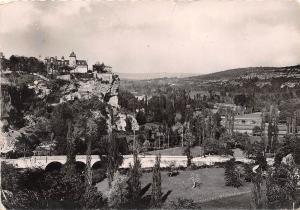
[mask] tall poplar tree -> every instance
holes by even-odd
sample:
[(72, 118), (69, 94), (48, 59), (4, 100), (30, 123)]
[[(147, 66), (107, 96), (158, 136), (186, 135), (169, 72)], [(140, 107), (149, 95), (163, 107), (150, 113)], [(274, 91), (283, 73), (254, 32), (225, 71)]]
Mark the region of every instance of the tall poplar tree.
[(162, 203), (162, 198), (161, 181), (161, 175), (160, 166), (161, 156), (159, 153), (156, 157), (155, 166), (154, 164), (153, 173), (152, 191), (151, 198), (151, 206), (155, 208), (157, 208), (161, 207)]

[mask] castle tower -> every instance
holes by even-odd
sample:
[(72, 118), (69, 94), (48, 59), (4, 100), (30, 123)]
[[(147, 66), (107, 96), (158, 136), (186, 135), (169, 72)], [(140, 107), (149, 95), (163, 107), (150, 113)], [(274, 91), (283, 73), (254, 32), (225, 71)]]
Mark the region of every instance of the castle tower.
[(4, 69), (3, 64), (4, 60), (4, 56), (2, 52), (0, 52), (0, 69), (1, 71), (4, 70), (3, 67)]
[(73, 52), (72, 52), (69, 57), (69, 66), (72, 67), (76, 67), (76, 54)]

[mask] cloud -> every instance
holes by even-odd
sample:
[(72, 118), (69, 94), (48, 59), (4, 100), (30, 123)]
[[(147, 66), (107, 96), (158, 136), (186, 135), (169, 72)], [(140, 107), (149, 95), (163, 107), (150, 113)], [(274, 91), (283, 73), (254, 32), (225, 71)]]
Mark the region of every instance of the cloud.
[(77, 52), (78, 56), (89, 60), (90, 64), (98, 60), (110, 64), (117, 72), (180, 72), (205, 73), (230, 68), (252, 66), (280, 66), (297, 64), (300, 60), (300, 8), (296, 1), (234, 1), (205, 0), (201, 1), (154, 1), (130, 2), (115, 1), (37, 2), (17, 2), (0, 6), (0, 32), (0, 44), (5, 54), (42, 55), (67, 55), (73, 50)]

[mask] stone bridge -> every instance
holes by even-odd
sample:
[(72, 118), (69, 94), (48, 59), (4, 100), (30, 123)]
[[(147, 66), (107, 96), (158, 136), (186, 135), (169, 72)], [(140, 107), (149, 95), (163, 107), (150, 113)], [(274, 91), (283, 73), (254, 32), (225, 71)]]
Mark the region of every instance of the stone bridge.
[[(11, 164), (18, 168), (37, 168), (48, 169), (50, 170), (55, 168), (57, 169), (61, 167), (66, 163), (66, 156), (33, 156), (31, 157), (22, 158), (14, 159), (2, 159), (1, 161)], [(166, 156), (162, 155), (161, 158), (161, 167), (164, 168), (169, 166), (173, 163), (175, 167), (186, 167), (187, 161), (187, 156)], [(216, 163), (224, 162), (230, 159), (229, 157), (215, 156), (208, 156), (204, 157), (196, 157), (192, 159), (192, 163), (198, 166), (205, 165), (212, 165)], [(156, 155), (141, 155), (140, 153), (139, 158), (141, 162), (142, 168), (150, 168), (154, 166), (155, 160)], [(91, 155), (91, 165), (93, 169), (103, 168), (107, 162), (103, 159), (102, 159), (97, 155)], [(83, 169), (86, 165), (86, 155), (76, 155), (76, 167)], [(120, 168), (129, 168), (130, 164), (133, 164), (133, 155), (123, 155), (123, 162)], [(237, 161), (246, 162), (250, 162), (251, 160), (244, 158), (236, 158)]]

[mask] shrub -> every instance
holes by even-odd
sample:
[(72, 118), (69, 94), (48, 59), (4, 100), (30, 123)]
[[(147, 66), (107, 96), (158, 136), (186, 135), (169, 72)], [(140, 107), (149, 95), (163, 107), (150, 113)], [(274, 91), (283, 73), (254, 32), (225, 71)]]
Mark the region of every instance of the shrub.
[(230, 186), (237, 187), (237, 188), (241, 186), (242, 186), (242, 180), (241, 182), (240, 174), (236, 167), (235, 163), (235, 159), (233, 158), (226, 162), (225, 167), (225, 178), (226, 186)]
[(101, 193), (102, 192), (98, 192), (96, 187), (89, 187), (85, 192), (83, 196), (82, 201), (85, 205), (85, 208), (90, 209), (97, 209), (102, 208), (105, 204), (105, 202)]
[(268, 207), (273, 209), (276, 208), (291, 208), (292, 204), (295, 200), (296, 196), (296, 192), (297, 180), (295, 174), (295, 170), (294, 166), (290, 166), (285, 164), (280, 164), (275, 167), (268, 170), (267, 182), (266, 187), (267, 185), (267, 195)]
[(127, 204), (128, 200), (128, 185), (127, 183), (128, 179), (126, 176), (122, 175), (117, 171), (114, 175), (113, 182), (112, 180), (112, 185), (108, 193), (108, 204), (110, 207), (117, 208), (121, 208), (125, 206)]
[(11, 192), (15, 192), (17, 190), (18, 186), (19, 174), (17, 170), (13, 165), (5, 163), (6, 162), (1, 162), (1, 186), (3, 190), (7, 190)]
[(18, 189), (14, 192), (5, 200), (4, 205), (8, 208), (22, 208), (20, 209), (28, 208), (35, 209), (50, 208), (54, 209), (61, 208), (81, 208), (86, 204), (82, 202), (82, 197), (85, 191), (84, 179), (77, 175), (67, 176), (62, 173), (51, 174), (38, 170), (31, 170), (29, 168), (27, 172), (19, 175), (20, 177), (18, 181)]
[(199, 209), (201, 208), (200, 204), (195, 202), (195, 201), (191, 199), (182, 198), (178, 198), (174, 201), (173, 202), (172, 200), (170, 205), (171, 209)]
[(254, 175), (253, 171), (252, 170), (252, 169), (254, 165), (252, 164), (245, 164), (244, 167), (245, 175), (244, 180), (247, 182), (251, 182)]

